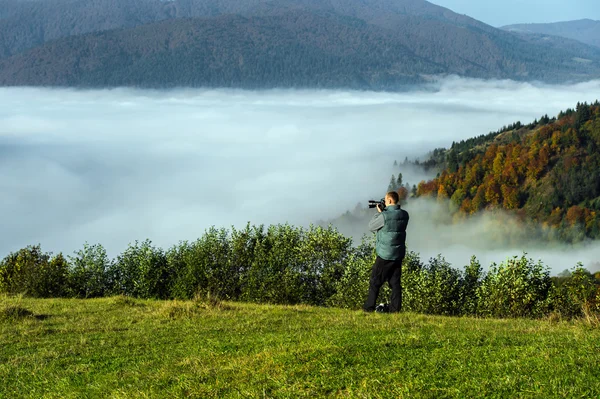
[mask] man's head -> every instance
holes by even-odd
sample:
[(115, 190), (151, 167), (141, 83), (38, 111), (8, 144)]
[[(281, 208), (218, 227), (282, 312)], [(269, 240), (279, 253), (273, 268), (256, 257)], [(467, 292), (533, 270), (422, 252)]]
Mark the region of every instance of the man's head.
[(385, 202), (386, 206), (395, 205), (397, 205), (399, 201), (399, 197), (398, 193), (394, 191), (391, 191), (387, 193), (385, 197)]

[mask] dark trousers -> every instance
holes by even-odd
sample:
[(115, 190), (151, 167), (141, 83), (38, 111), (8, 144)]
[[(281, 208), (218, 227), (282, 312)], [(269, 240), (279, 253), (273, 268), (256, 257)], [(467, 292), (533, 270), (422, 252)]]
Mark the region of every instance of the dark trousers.
[(401, 310), (402, 302), (401, 275), (401, 267), (403, 258), (392, 261), (383, 259), (378, 256), (373, 266), (370, 281), (368, 296), (363, 308), (366, 311), (375, 311), (376, 303), (381, 286), (387, 281), (392, 291), (390, 300), (389, 309), (390, 312), (397, 312)]

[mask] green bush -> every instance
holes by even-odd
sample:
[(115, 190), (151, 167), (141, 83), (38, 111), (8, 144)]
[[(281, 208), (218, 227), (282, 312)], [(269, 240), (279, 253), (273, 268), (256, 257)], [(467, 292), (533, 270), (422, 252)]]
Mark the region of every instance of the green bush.
[(228, 256), (228, 267), (230, 276), (229, 283), (231, 287), (228, 293), (230, 298), (237, 300), (241, 298), (244, 290), (244, 286), (247, 281), (248, 272), (251, 268), (255, 252), (260, 244), (264, 231), (264, 226), (251, 226), (249, 222), (244, 228), (239, 230), (232, 227), (230, 252)]
[(524, 255), (520, 258), (514, 257), (499, 265), (493, 264), (483, 280), (477, 291), (478, 301), (478, 313), (485, 316), (500, 317), (541, 317), (545, 312), (546, 301), (552, 284), (549, 274), (549, 270), (541, 262), (535, 263)]
[(168, 298), (170, 294), (170, 288), (172, 276), (165, 254), (162, 250), (153, 246), (150, 240), (146, 240), (140, 244), (137, 241), (129, 246), (117, 259), (111, 266), (108, 274), (110, 279), (113, 283), (111, 290), (111, 294), (119, 294), (141, 298)]
[(579, 264), (571, 271), (570, 276), (553, 278), (553, 283), (548, 298), (548, 307), (549, 311), (556, 312), (563, 316), (570, 317), (579, 317), (583, 315), (585, 305), (593, 309), (596, 301), (597, 288), (594, 278), (591, 273)]
[(83, 298), (101, 297), (105, 295), (109, 288), (108, 270), (110, 269), (111, 263), (103, 246), (99, 244), (91, 245), (85, 243), (83, 249), (75, 252), (75, 256), (69, 257), (70, 261), (69, 280), (69, 289), (72, 296)]
[(48, 298), (59, 297), (65, 297), (69, 296), (68, 286), (69, 272), (70, 265), (65, 257), (60, 252), (58, 255), (51, 257), (47, 267), (44, 268), (40, 276), (38, 288), (39, 286), (38, 296)]
[(34, 246), (29, 246), (5, 257), (0, 264), (0, 292), (12, 294), (22, 294), (33, 297), (60, 297), (67, 295), (68, 275), (68, 263), (61, 253), (54, 257), (49, 253), (43, 253), (39, 244)]
[(198, 286), (198, 278), (194, 267), (200, 260), (194, 260), (194, 246), (187, 241), (183, 241), (171, 248), (165, 253), (169, 269), (173, 270), (174, 275), (171, 290), (171, 297), (181, 299), (191, 299), (195, 296)]
[(298, 250), (298, 269), (300, 276), (299, 297), (297, 298), (299, 302), (314, 305), (325, 305), (336, 292), (336, 285), (342, 275), (346, 263), (350, 255), (352, 240), (344, 236), (331, 226), (327, 228), (311, 226), (307, 231), (301, 231), (302, 235)]
[(401, 279), (402, 291), (402, 309), (405, 311), (420, 312), (425, 308), (427, 299), (423, 297), (423, 291), (422, 289), (426, 275), (424, 271), (424, 265), (420, 258), (419, 254), (411, 251), (407, 251), (405, 258), (403, 262)]
[(482, 283), (483, 271), (481, 265), (474, 255), (472, 256), (469, 265), (465, 265), (460, 292), (460, 302), (461, 314), (466, 315), (476, 315), (477, 313), (478, 300), (477, 293)]
[[(341, 308), (358, 309), (362, 308), (368, 294), (370, 274), (376, 257), (374, 249), (374, 241), (363, 238), (361, 245), (350, 252), (348, 257), (343, 264), (340, 272), (340, 276), (333, 285), (334, 292), (326, 301), (327, 305)], [(379, 297), (385, 297), (386, 291), (382, 290)]]
[(232, 228), (231, 233), (224, 229), (211, 228), (198, 240), (191, 244), (184, 242), (170, 249), (166, 255), (171, 268), (176, 274), (172, 296), (180, 298), (190, 298), (197, 295), (222, 299), (289, 304), (303, 303), (322, 306), (335, 291), (334, 284), (341, 274), (341, 270), (351, 246), (351, 240), (343, 236), (332, 228), (311, 227), (307, 230), (287, 225), (273, 225), (265, 230), (264, 226), (248, 226), (240, 230)]
[(174, 274), (174, 280), (172, 288), (172, 296), (176, 298), (189, 299), (197, 296), (231, 300), (240, 299), (243, 277), (249, 268), (256, 241), (261, 235), (262, 227), (250, 227), (248, 224), (244, 230), (233, 230), (231, 236), (226, 229), (217, 229), (213, 227), (207, 230), (201, 238), (192, 243), (182, 242), (168, 251), (166, 255), (169, 268)]
[(462, 277), (460, 271), (451, 267), (451, 266), (440, 254), (435, 258), (430, 259), (427, 269), (429, 280), (425, 298), (429, 298), (428, 302), (429, 306), (426, 309), (426, 313), (446, 315), (455, 315), (460, 313)]
[(303, 234), (302, 230), (286, 224), (269, 226), (266, 232), (261, 232), (256, 245), (252, 262), (245, 276), (242, 291), (242, 298), (248, 301), (260, 303), (267, 303), (290, 304), (300, 303), (302, 280), (302, 269), (299, 250)]
[[(264, 303), (324, 305), (355, 309), (361, 308), (367, 296), (371, 270), (375, 260), (374, 238), (365, 236), (359, 246), (352, 247), (351, 240), (334, 229), (311, 226), (307, 229), (288, 225), (254, 226), (247, 224), (244, 228), (231, 230), (210, 228), (195, 242), (181, 242), (165, 252), (148, 241), (133, 243), (112, 262), (102, 246), (87, 244), (67, 260), (60, 254), (56, 256), (42, 252), (40, 246), (30, 246), (10, 254), (0, 262), (0, 293), (21, 294), (37, 297), (56, 297), (69, 295), (83, 298), (118, 295), (141, 298), (171, 298), (190, 299), (198, 296), (215, 300), (234, 300)], [(568, 277), (550, 278), (548, 268), (523, 256), (511, 258), (499, 265), (493, 264), (486, 274), (474, 256), (462, 272), (454, 268), (440, 255), (424, 263), (417, 254), (408, 250), (402, 266), (403, 311), (445, 315), (478, 315), (494, 317), (538, 317), (552, 312), (571, 317), (579, 317), (592, 310), (600, 310), (600, 290), (594, 277), (579, 264)], [(387, 302), (391, 291), (386, 283), (382, 288), (378, 302)]]
[(454, 315), (460, 313), (461, 298), (460, 291), (462, 283), (460, 272), (452, 267), (441, 255), (430, 259), (428, 264), (422, 265), (415, 253), (407, 256), (405, 271), (403, 278), (404, 294), (403, 309), (423, 313), (446, 315)]

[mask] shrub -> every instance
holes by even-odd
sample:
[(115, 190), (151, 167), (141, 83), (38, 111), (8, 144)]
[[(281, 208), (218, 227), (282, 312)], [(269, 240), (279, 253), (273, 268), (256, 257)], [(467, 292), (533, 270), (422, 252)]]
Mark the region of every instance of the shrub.
[[(197, 296), (206, 297), (215, 297), (221, 299), (238, 299), (240, 292), (240, 271), (248, 267), (243, 264), (245, 260), (243, 245), (244, 238), (251, 242), (256, 231), (248, 226), (246, 230), (240, 231), (235, 231), (235, 242), (232, 244), (232, 239), (228, 231), (224, 229), (217, 229), (213, 227), (207, 230), (201, 238), (192, 243), (183, 242), (169, 250), (166, 255), (170, 270), (174, 272), (174, 282), (172, 288), (172, 296), (177, 298), (190, 299)], [(234, 253), (236, 257), (232, 256), (232, 248), (235, 248)]]
[(202, 247), (201, 251), (205, 257), (201, 271), (205, 284), (199, 292), (205, 296), (212, 296), (219, 299), (234, 299), (238, 283), (237, 281), (239, 276), (232, 270), (231, 259), (231, 239), (227, 230), (212, 228), (196, 243)]
[(461, 299), (460, 293), (461, 283), (461, 276), (459, 271), (455, 269), (440, 255), (430, 259), (428, 265), (421, 265), (414, 253), (410, 254), (407, 258), (406, 272), (403, 281), (405, 296), (403, 307), (404, 309), (423, 313), (447, 315), (459, 314)]
[(483, 272), (481, 265), (474, 255), (472, 256), (469, 265), (465, 265), (460, 292), (460, 302), (461, 314), (466, 315), (475, 315), (477, 312), (477, 303), (478, 305), (477, 293), (482, 282)]
[(181, 299), (190, 299), (194, 297), (197, 289), (197, 278), (194, 272), (193, 263), (193, 259), (192, 244), (186, 241), (183, 241), (167, 250), (166, 255), (168, 266), (174, 272), (174, 280), (171, 289), (171, 297)]
[(426, 275), (424, 271), (424, 265), (420, 259), (419, 254), (409, 251), (408, 250), (403, 263), (401, 280), (402, 288), (402, 309), (406, 311), (419, 312), (423, 310), (426, 306), (425, 302), (428, 299), (423, 297), (423, 290), (422, 288), (425, 283)]
[(228, 299), (238, 299), (242, 296), (243, 286), (247, 280), (247, 276), (252, 264), (257, 246), (260, 244), (260, 240), (263, 235), (264, 229), (264, 225), (256, 226), (251, 226), (249, 222), (243, 229), (238, 230), (232, 227), (230, 251), (228, 255), (229, 283), (231, 288), (228, 292)]
[(336, 284), (342, 275), (345, 264), (349, 257), (352, 240), (345, 237), (332, 227), (326, 228), (312, 226), (302, 234), (297, 253), (297, 264), (300, 280), (298, 303), (314, 305), (325, 305), (330, 297), (336, 292)]
[(99, 244), (91, 245), (85, 243), (83, 249), (75, 252), (75, 256), (70, 257), (69, 288), (72, 295), (76, 297), (84, 298), (103, 297), (109, 288), (108, 271), (110, 268), (110, 261), (103, 246)]
[(27, 247), (9, 255), (0, 262), (0, 292), (12, 294), (22, 294), (33, 297), (58, 297), (66, 295), (66, 291), (68, 278), (68, 263), (61, 253), (54, 257), (49, 253), (43, 253), (39, 245)]
[(168, 298), (170, 294), (170, 287), (172, 275), (164, 253), (161, 249), (152, 246), (150, 239), (140, 243), (136, 241), (134, 244), (130, 244), (124, 253), (118, 256), (117, 260), (112, 264), (109, 270), (109, 278), (115, 283), (111, 289), (113, 294), (121, 294), (141, 298)]
[[(362, 244), (351, 250), (350, 254), (343, 267), (342, 274), (335, 286), (335, 294), (326, 302), (330, 305), (338, 307), (356, 309), (362, 308), (368, 293), (371, 272), (376, 256), (374, 248), (374, 238), (369, 239), (363, 238)], [(422, 273), (423, 265), (417, 253), (408, 250), (402, 264), (401, 286), (402, 290), (402, 309), (408, 311), (419, 311), (428, 300), (420, 289), (421, 279), (425, 277)], [(388, 302), (391, 291), (388, 284), (384, 284), (379, 294), (378, 302)]]
[[(362, 308), (368, 292), (370, 275), (375, 259), (374, 241), (363, 238), (361, 245), (351, 251), (340, 271), (340, 276), (333, 285), (335, 292), (325, 301), (328, 305), (342, 308), (357, 309)], [(386, 295), (386, 291), (382, 290), (380, 295)]]
[[(242, 229), (209, 229), (195, 242), (181, 242), (167, 251), (154, 247), (149, 240), (132, 244), (114, 261), (110, 261), (103, 246), (86, 244), (67, 261), (60, 253), (56, 256), (42, 252), (40, 246), (31, 246), (10, 254), (0, 262), (0, 293), (21, 294), (37, 297), (55, 297), (69, 295), (85, 298), (116, 294), (140, 298), (200, 298), (211, 301), (239, 300), (263, 303), (323, 305), (356, 309), (361, 308), (367, 295), (371, 270), (375, 260), (374, 237), (364, 237), (359, 247), (352, 247), (351, 242), (331, 226), (327, 228), (311, 226), (307, 229), (287, 225), (255, 226), (248, 224)], [(454, 268), (440, 255), (423, 264), (417, 253), (408, 251), (402, 265), (403, 310), (424, 313), (447, 315), (480, 315), (496, 317), (538, 317), (553, 311), (556, 316), (581, 317), (600, 310), (600, 290), (598, 282), (581, 264), (563, 276), (550, 279), (548, 268), (523, 256), (511, 258), (499, 265), (493, 264), (485, 275), (480, 264), (474, 256), (462, 272)], [(384, 283), (378, 300), (386, 303), (390, 293), (388, 285)]]
[(593, 309), (596, 301), (596, 294), (597, 288), (593, 276), (584, 268), (582, 264), (578, 264), (571, 272), (569, 276), (554, 278), (551, 290), (548, 299), (548, 307), (549, 311), (558, 312), (560, 315), (570, 317), (578, 317), (583, 316), (585, 306), (586, 307)]
[(299, 249), (303, 234), (302, 230), (286, 224), (284, 225), (269, 226), (266, 232), (261, 232), (256, 245), (252, 262), (245, 276), (245, 280), (242, 289), (242, 299), (253, 302), (264, 303), (295, 304), (300, 302), (302, 295), (301, 289), (302, 285), (302, 268), (299, 253)]
[(545, 303), (551, 286), (551, 281), (548, 268), (544, 266), (541, 262), (535, 263), (524, 255), (520, 258), (514, 257), (499, 265), (493, 264), (477, 290), (478, 302), (478, 313), (485, 316), (502, 317), (538, 317), (544, 314)]

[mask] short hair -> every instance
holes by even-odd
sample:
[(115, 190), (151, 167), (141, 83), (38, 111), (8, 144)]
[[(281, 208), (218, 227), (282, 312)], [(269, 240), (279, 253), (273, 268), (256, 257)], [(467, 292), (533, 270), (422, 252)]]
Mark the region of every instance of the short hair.
[(387, 197), (391, 200), (393, 204), (398, 204), (399, 200), (399, 196), (397, 192), (393, 191), (391, 191), (387, 193), (386, 196)]

